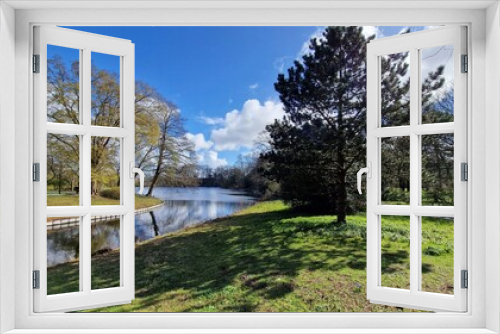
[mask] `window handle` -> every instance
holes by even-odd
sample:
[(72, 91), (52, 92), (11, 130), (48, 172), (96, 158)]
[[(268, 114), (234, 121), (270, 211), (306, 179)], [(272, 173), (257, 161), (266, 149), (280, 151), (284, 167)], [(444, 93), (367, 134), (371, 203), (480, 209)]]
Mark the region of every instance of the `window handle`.
[(365, 173), (367, 174), (367, 178), (371, 178), (371, 162), (368, 162), (367, 164), (368, 166), (364, 168), (361, 168), (357, 173), (357, 185), (358, 193), (361, 194), (362, 194), (361, 185), (362, 178), (362, 174)]
[(135, 179), (135, 175), (136, 173), (139, 174), (140, 185), (139, 194), (141, 196), (144, 190), (144, 180), (145, 176), (143, 171), (139, 168), (134, 167), (134, 162), (130, 162), (129, 167), (130, 173), (130, 177), (133, 179)]

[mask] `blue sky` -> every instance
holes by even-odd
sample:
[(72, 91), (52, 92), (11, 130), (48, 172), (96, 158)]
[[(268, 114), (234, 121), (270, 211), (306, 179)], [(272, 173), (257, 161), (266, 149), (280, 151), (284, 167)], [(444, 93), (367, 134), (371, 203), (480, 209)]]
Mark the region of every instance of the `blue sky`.
[[(136, 60), (136, 79), (143, 81), (154, 87), (169, 100), (177, 105), (186, 121), (185, 126), (190, 138), (197, 143), (197, 152), (201, 163), (214, 166), (234, 163), (239, 155), (248, 152), (258, 132), (264, 130), (265, 124), (270, 123), (274, 117), (281, 117), (282, 112), (277, 94), (274, 90), (273, 85), (279, 72), (287, 69), (303, 52), (307, 42), (312, 36), (318, 36), (324, 28), (318, 27), (68, 27), (74, 29), (131, 40), (135, 44)], [(377, 34), (379, 38), (397, 34), (405, 27), (366, 27), (367, 31)], [(93, 55), (93, 62), (100, 67), (115, 70), (117, 62), (112, 56)], [(412, 27), (413, 31), (425, 29), (423, 27)]]

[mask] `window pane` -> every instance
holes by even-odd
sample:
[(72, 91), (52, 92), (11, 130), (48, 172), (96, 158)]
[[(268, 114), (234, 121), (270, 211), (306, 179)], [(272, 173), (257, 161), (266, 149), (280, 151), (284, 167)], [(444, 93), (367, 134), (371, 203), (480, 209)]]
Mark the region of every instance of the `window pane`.
[(47, 134), (47, 206), (76, 206), (80, 205), (79, 187), (79, 168), (80, 136), (74, 135)]
[(91, 153), (91, 190), (92, 194), (91, 205), (120, 205), (120, 139), (116, 138), (94, 136), (91, 141), (92, 150)]
[(93, 290), (120, 286), (120, 234), (121, 216), (92, 216), (92, 227), (91, 250), (92, 254), (91, 261), (91, 287)]
[(421, 60), (422, 103), (422, 124), (433, 123), (453, 122), (454, 118), (454, 55), (453, 44), (430, 48), (420, 50)]
[(453, 206), (454, 200), (454, 134), (439, 134), (437, 135), (426, 135), (422, 136), (422, 205), (430, 205)]
[(409, 289), (410, 285), (410, 218), (407, 216), (381, 216), (381, 286), (386, 287)]
[(79, 233), (80, 217), (66, 217), (62, 218), (50, 217), (47, 220), (47, 294), (49, 295), (81, 291), (80, 290), (79, 278), (80, 274), (80, 265), (79, 260), (80, 248)]
[(381, 203), (395, 205), (409, 205), (410, 201), (410, 142), (409, 137), (391, 137), (391, 138), (381, 138), (381, 155), (382, 159), (381, 164)]
[(92, 81), (91, 85), (92, 95), (92, 108), (91, 112), (92, 120), (92, 125), (116, 127), (120, 127), (120, 57), (100, 53), (92, 52), (91, 58), (92, 64)]
[(395, 126), (410, 125), (410, 69), (409, 67), (410, 57), (409, 52), (403, 52), (380, 57), (381, 65), (381, 116), (381, 126)]
[(452, 218), (432, 217), (421, 217), (422, 253), (422, 273), (421, 290), (429, 292), (452, 294), (454, 293), (454, 263), (453, 259), (454, 253), (454, 222)]
[(80, 50), (50, 45), (47, 45), (47, 121), (50, 122), (75, 124), (79, 124), (79, 110), (80, 96), (79, 85), (80, 87), (79, 66)]

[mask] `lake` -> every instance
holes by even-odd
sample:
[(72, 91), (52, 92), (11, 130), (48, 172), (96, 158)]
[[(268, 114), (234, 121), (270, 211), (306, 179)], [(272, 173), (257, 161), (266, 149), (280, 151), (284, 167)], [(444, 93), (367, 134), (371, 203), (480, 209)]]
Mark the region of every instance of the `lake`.
[[(243, 209), (253, 204), (255, 199), (244, 192), (235, 190), (219, 188), (178, 188), (160, 187), (154, 189), (153, 195), (165, 201), (165, 205), (159, 207), (150, 212), (135, 214), (135, 239), (136, 243), (169, 233), (181, 230), (187, 227), (197, 225), (212, 219), (226, 216)], [(78, 258), (79, 248), (79, 228), (76, 226), (47, 232), (47, 255), (48, 267), (74, 260)], [(92, 225), (92, 253), (102, 253), (119, 247), (120, 241), (120, 222), (117, 218)], [(146, 187), (144, 193), (148, 192)]]

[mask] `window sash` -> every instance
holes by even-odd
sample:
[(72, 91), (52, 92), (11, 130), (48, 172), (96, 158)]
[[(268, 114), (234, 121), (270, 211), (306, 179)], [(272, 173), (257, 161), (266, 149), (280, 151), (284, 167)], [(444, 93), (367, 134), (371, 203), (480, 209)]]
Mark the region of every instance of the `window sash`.
[[(374, 303), (427, 310), (456, 311), (463, 312), (467, 310), (467, 290), (460, 288), (461, 279), (460, 272), (467, 269), (467, 183), (460, 180), (460, 164), (467, 161), (466, 85), (467, 75), (460, 73), (460, 55), (467, 53), (465, 39), (466, 34), (465, 27), (454, 26), (396, 36), (372, 41), (368, 44), (367, 55), (368, 66), (367, 75), (367, 161), (372, 167), (372, 177), (367, 180), (367, 298)], [(432, 47), (450, 44), (454, 45), (454, 123), (420, 124), (419, 115), (421, 107), (420, 54), (419, 50)], [(454, 217), (454, 295), (448, 295), (419, 291), (421, 283), (421, 240), (420, 219), (423, 216)], [(426, 134), (454, 133), (454, 206), (419, 206), (421, 195), (421, 151), (420, 136)], [(380, 92), (380, 56), (410, 51), (410, 125), (395, 127), (381, 127)], [(410, 217), (410, 290), (381, 287), (381, 214), (386, 215), (406, 215)], [(381, 137), (410, 136), (410, 205), (381, 205)]]
[[(134, 136), (135, 126), (134, 115), (134, 46), (129, 41), (61, 28), (35, 27), (34, 46), (34, 53), (40, 55), (40, 73), (34, 74), (34, 161), (40, 163), (40, 182), (34, 183), (34, 270), (40, 270), (40, 288), (33, 290), (35, 312), (60, 312), (91, 308), (106, 304), (122, 304), (134, 299), (134, 250), (135, 246), (134, 207), (134, 180), (129, 177), (130, 162), (134, 162), (135, 157)], [(80, 124), (71, 124), (47, 122), (47, 45), (53, 45), (80, 50), (80, 101), (79, 114)], [(80, 216), (79, 233), (80, 254), (79, 259), (79, 272), (80, 288), (78, 292), (47, 295), (47, 238), (46, 217), (73, 217)], [(80, 206), (47, 207), (47, 145), (47, 137), (50, 133), (74, 135), (80, 135), (79, 161)], [(91, 283), (91, 219), (92, 215), (121, 215), (120, 232), (120, 286), (106, 289), (92, 290)], [(92, 51), (120, 56), (120, 117), (121, 127), (92, 126), (91, 121), (91, 57)], [(120, 141), (120, 175), (121, 205), (113, 206), (92, 206), (90, 186), (91, 182), (91, 140), (93, 136), (113, 137)]]

